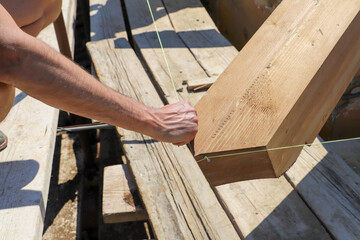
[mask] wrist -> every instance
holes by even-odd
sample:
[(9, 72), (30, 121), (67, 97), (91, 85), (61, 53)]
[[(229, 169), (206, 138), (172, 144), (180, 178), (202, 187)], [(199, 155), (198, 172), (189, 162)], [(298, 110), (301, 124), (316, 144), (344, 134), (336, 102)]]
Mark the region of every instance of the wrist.
[(145, 112), (145, 117), (143, 118), (144, 122), (144, 128), (145, 132), (144, 133), (152, 137), (157, 138), (161, 135), (162, 131), (163, 133), (165, 128), (163, 122), (163, 121), (160, 116), (161, 116), (161, 109), (158, 108), (146, 107)]

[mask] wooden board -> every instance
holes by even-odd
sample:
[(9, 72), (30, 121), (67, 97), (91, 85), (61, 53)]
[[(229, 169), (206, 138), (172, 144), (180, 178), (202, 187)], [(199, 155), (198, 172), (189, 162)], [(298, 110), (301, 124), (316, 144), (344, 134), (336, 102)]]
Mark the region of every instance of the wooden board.
[[(240, 239), (206, 180), (202, 174), (189, 150), (185, 147), (178, 147), (168, 144), (157, 142), (150, 138), (134, 132), (123, 130), (121, 140), (141, 196), (157, 239)], [(151, 106), (158, 107), (163, 105), (153, 85), (144, 71), (140, 62), (128, 43), (125, 39), (110, 39), (97, 42), (92, 42), (87, 45), (93, 61), (97, 75), (102, 82), (114, 89)], [(105, 7), (107, 1), (102, 1), (102, 6)]]
[[(196, 106), (199, 119), (199, 131), (194, 142), (196, 159), (231, 153), (235, 153), (301, 144), (312, 142), (358, 69), (360, 62), (360, 1), (333, 1), (329, 2), (315, 1), (288, 1), (284, 0), (278, 7)], [(215, 159), (210, 162), (202, 161), (199, 165), (211, 183), (217, 185), (247, 179), (278, 176), (288, 169), (298, 156), (302, 148), (293, 148), (281, 150), (255, 153), (250, 155), (234, 155)]]
[(122, 222), (139, 221), (148, 219), (147, 212), (142, 206), (140, 201), (136, 199), (137, 193), (137, 188), (132, 174), (129, 167), (129, 166), (123, 164), (119, 165), (116, 165), (105, 167), (104, 172), (103, 195), (103, 200), (102, 211), (103, 219), (105, 223), (115, 223)]
[[(178, 147), (168, 144), (157, 142), (150, 138), (134, 132), (123, 130), (123, 139), (124, 149), (137, 184), (140, 193), (155, 233), (158, 239), (205, 239), (209, 238), (230, 239), (237, 239), (237, 234), (201, 172), (188, 149), (184, 147)], [(148, 79), (132, 49), (125, 46), (113, 45), (115, 40), (106, 40), (99, 42), (88, 43), (88, 48), (91, 54), (97, 74), (100, 80), (109, 86), (123, 93), (149, 105), (158, 107), (162, 105), (161, 101), (151, 83)], [(114, 79), (122, 80), (115, 83)]]
[[(345, 164), (341, 158), (334, 153), (325, 149), (324, 145), (318, 144), (311, 147), (305, 147), (302, 152), (299, 158), (291, 168), (286, 172), (286, 176), (295, 187), (298, 192), (322, 222), (336, 239), (360, 239), (360, 218), (360, 177)], [(320, 142), (317, 139), (315, 143)]]
[(339, 156), (346, 162), (348, 166), (350, 166), (353, 171), (357, 173), (360, 177), (360, 140), (353, 140), (355, 141), (350, 141), (334, 143), (323, 145), (326, 149), (336, 153)]
[[(151, 74), (156, 81), (154, 82), (162, 97), (165, 97), (170, 104), (178, 101), (177, 94), (174, 90), (158, 40), (147, 4), (141, 0), (125, 0), (126, 9), (128, 13), (130, 26), (134, 44), (139, 52), (142, 56)], [(184, 88), (182, 81), (192, 79), (200, 79), (208, 77), (208, 76), (181, 39), (176, 33), (173, 28), (164, 6), (161, 0), (152, 0), (150, 2), (155, 19), (169, 64), (175, 84), (175, 88)], [(181, 92), (179, 92), (180, 98), (194, 102), (196, 102), (202, 96), (197, 94), (195, 99), (192, 98), (193, 94), (185, 89)]]
[(315, 240), (320, 239), (332, 239), (313, 213), (306, 205), (293, 188), (283, 176), (278, 179), (261, 179), (228, 184), (216, 187), (219, 194), (225, 207), (232, 215), (244, 238), (248, 240), (267, 239), (311, 239)]
[(231, 62), (236, 55), (237, 52), (233, 46), (224, 36), (220, 34), (208, 13), (205, 10), (202, 4), (199, 0), (190, 0), (182, 1), (164, 0), (163, 2), (175, 31), (180, 37), (202, 67), (206, 72), (208, 76), (219, 76)]
[[(9, 139), (8, 147), (0, 153), (0, 239), (41, 239), (43, 231), (43, 227), (49, 187), (58, 115), (58, 110), (48, 106), (36, 100), (20, 91), (16, 91), (16, 96), (14, 106), (5, 120), (0, 125), (0, 129), (5, 132)], [(39, 38), (54, 48), (58, 49), (55, 33), (52, 24), (40, 33)], [(73, 5), (73, 1), (63, 1), (63, 10), (69, 18), (66, 19), (67, 25), (72, 26), (73, 17), (76, 11), (68, 12), (74, 10)], [(73, 44), (74, 39), (69, 36)]]

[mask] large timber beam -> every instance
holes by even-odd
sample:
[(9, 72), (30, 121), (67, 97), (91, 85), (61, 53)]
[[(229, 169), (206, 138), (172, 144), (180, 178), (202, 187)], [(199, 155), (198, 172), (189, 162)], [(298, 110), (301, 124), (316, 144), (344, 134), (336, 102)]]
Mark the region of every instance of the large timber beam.
[(199, 102), (196, 106), (199, 119), (199, 131), (194, 141), (195, 157), (202, 160), (206, 155), (211, 161), (200, 161), (199, 165), (210, 182), (216, 185), (248, 179), (274, 177), (279, 176), (291, 166), (300, 153), (301, 148), (295, 148), (213, 158), (214, 156), (309, 143), (313, 141), (360, 66), (360, 0), (336, 0), (332, 1), (312, 0), (285, 0), (277, 8)]

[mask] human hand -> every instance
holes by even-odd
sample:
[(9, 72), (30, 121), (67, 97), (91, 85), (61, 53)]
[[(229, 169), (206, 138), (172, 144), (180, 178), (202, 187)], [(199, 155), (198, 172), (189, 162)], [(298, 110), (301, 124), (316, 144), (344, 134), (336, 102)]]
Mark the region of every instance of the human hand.
[(191, 106), (188, 101), (183, 101), (173, 104), (167, 105), (161, 108), (153, 109), (152, 114), (154, 118), (154, 122), (156, 127), (152, 137), (158, 140), (166, 142), (170, 142), (176, 145), (183, 145), (191, 141), (195, 136), (198, 130), (198, 123), (197, 114), (195, 108)]

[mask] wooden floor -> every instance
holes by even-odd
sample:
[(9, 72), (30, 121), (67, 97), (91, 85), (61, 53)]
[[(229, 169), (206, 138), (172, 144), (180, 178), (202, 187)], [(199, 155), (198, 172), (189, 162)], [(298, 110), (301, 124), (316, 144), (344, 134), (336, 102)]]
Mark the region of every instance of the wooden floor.
[[(175, 147), (169, 144), (159, 143), (146, 136), (118, 128), (121, 139), (121, 143), (157, 239), (360, 239), (360, 180), (359, 171), (354, 172), (348, 164), (360, 161), (359, 157), (360, 142), (333, 146), (320, 144), (304, 148), (295, 164), (281, 178), (238, 182), (211, 188), (205, 179), (189, 150), (185, 147)], [(91, 41), (88, 46), (97, 76), (103, 83), (116, 90), (151, 106), (157, 107), (177, 101), (167, 70), (146, 3), (140, 0), (125, 0), (122, 7), (118, 1), (104, 0), (90, 0), (91, 26)], [(203, 96), (204, 92), (188, 91), (185, 82), (189, 80), (215, 77), (222, 72), (238, 52), (219, 32), (199, 0), (175, 1), (152, 0), (151, 5), (174, 79), (181, 98), (190, 100), (194, 104)]]

